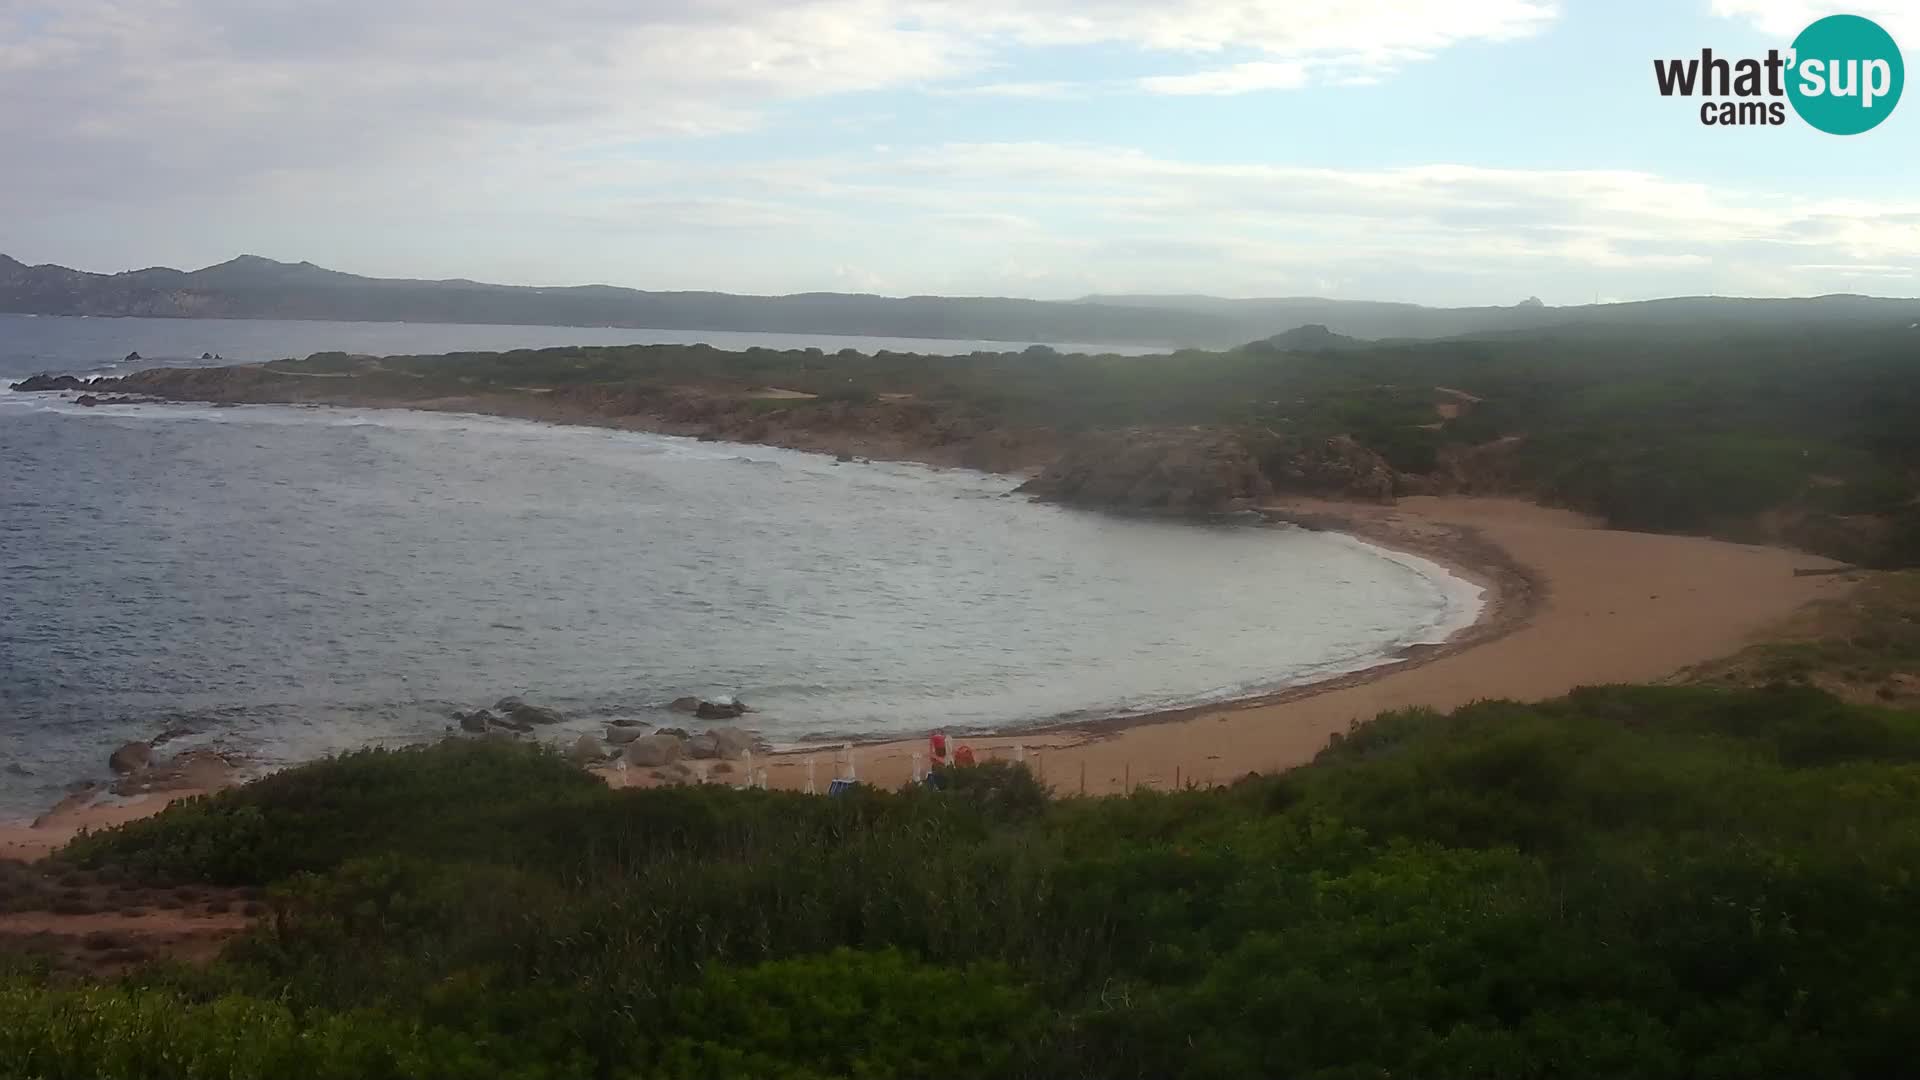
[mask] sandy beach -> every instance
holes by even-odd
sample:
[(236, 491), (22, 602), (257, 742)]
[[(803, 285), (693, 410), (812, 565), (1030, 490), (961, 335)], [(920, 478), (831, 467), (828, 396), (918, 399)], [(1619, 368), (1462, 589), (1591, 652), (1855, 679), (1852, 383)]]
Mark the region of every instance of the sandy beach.
[[(1022, 746), (1027, 761), (1058, 794), (1110, 794), (1134, 787), (1224, 783), (1251, 772), (1273, 772), (1309, 762), (1337, 732), (1381, 712), (1414, 706), (1448, 709), (1486, 699), (1538, 700), (1559, 696), (1581, 685), (1659, 681), (1688, 666), (1738, 651), (1808, 603), (1849, 587), (1842, 576), (1794, 576), (1795, 568), (1834, 568), (1832, 560), (1778, 549), (1693, 537), (1607, 530), (1583, 515), (1514, 499), (1444, 496), (1406, 498), (1391, 506), (1304, 499), (1275, 500), (1266, 507), (1278, 516), (1341, 528), (1373, 542), (1435, 559), (1488, 590), (1483, 618), (1442, 647), (1394, 664), (1247, 701), (1155, 714), (1076, 728), (966, 740), (982, 759), (1011, 759)], [(859, 780), (895, 787), (909, 778), (924, 739), (865, 744), (854, 749)], [(816, 788), (834, 774), (834, 750), (781, 754), (761, 763), (771, 788), (804, 789), (811, 757)]]
[[(1482, 619), (1446, 643), (1391, 664), (1250, 700), (1007, 736), (965, 739), (982, 759), (1024, 758), (1058, 794), (1109, 794), (1134, 787), (1224, 783), (1249, 773), (1281, 770), (1310, 761), (1332, 735), (1380, 712), (1413, 706), (1447, 709), (1484, 699), (1536, 700), (1558, 696), (1580, 685), (1657, 681), (1683, 668), (1735, 652), (1808, 603), (1849, 587), (1842, 576), (1794, 576), (1795, 568), (1831, 568), (1831, 560), (1788, 551), (1701, 538), (1607, 530), (1578, 514), (1513, 499), (1447, 496), (1406, 498), (1391, 506), (1299, 499), (1276, 500), (1263, 508), (1275, 517), (1353, 533), (1367, 540), (1438, 561), (1487, 590)], [(30, 825), (0, 826), (0, 858), (40, 858), (83, 829), (103, 828), (155, 812), (185, 791), (99, 805), (62, 806)], [(910, 778), (923, 738), (861, 745), (854, 750), (859, 780), (894, 787)], [(772, 788), (805, 789), (812, 758), (813, 784), (822, 791), (835, 773), (835, 751), (820, 749), (758, 758)], [(643, 772), (608, 773), (610, 783), (645, 782)]]

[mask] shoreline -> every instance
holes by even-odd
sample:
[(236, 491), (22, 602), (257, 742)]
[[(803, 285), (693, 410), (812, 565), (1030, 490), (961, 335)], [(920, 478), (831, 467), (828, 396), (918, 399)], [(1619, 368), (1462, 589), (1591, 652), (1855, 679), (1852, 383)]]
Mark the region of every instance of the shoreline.
[[(1716, 651), (1679, 650), (1661, 670), (1614, 678), (1591, 676), (1534, 697), (1557, 696), (1576, 685), (1606, 681), (1645, 681), (1727, 654), (1757, 631), (1847, 584), (1831, 575), (1791, 576), (1790, 569), (1832, 570), (1840, 565), (1820, 557), (1696, 537), (1605, 530), (1579, 515), (1518, 500), (1426, 495), (1384, 505), (1308, 498), (1265, 499), (1253, 511), (1271, 524), (1341, 533), (1368, 545), (1422, 559), (1482, 590), (1480, 612), (1441, 643), (1406, 646), (1399, 657), (1305, 683), (1241, 697), (1116, 716), (1041, 724), (1001, 734), (963, 736), (986, 761), (1034, 753), (1033, 767), (1060, 794), (1104, 794), (1140, 786), (1167, 787), (1223, 782), (1248, 772), (1277, 771), (1304, 763), (1348, 724), (1394, 708), (1422, 705), (1442, 708), (1492, 697), (1513, 697), (1501, 677), (1475, 678), (1477, 693), (1382, 692), (1424, 680), (1416, 678), (1533, 631), (1555, 598), (1555, 573), (1513, 550), (1512, 529), (1537, 527), (1603, 538), (1642, 538), (1627, 546), (1662, 546), (1707, 553), (1706, 561), (1742, 565), (1741, 581), (1731, 594), (1765, 595), (1758, 619), (1744, 609), (1716, 622), (1738, 623), (1735, 638), (1715, 634)], [(806, 788), (809, 759), (828, 758), (828, 769), (813, 771), (822, 791), (840, 745), (854, 746), (862, 779), (893, 787), (909, 779), (925, 734), (777, 750), (764, 760), (769, 787)], [(115, 803), (56, 807), (30, 825), (0, 824), (0, 858), (39, 858), (82, 829), (108, 827), (156, 812), (173, 799), (207, 792), (191, 790)], [(357, 401), (258, 402), (460, 413), (698, 438), (698, 434), (643, 423), (529, 407), (539, 402), (515, 397), (489, 403), (465, 399), (385, 404)], [(866, 456), (941, 467), (971, 467), (936, 455), (877, 452), (866, 446)], [(1773, 571), (1793, 586), (1754, 590), (1742, 564)], [(1370, 712), (1347, 714), (1335, 725), (1327, 719), (1354, 698), (1382, 703)], [(1237, 730), (1219, 739), (1220, 725), (1266, 724), (1270, 738), (1261, 741)], [(825, 453), (848, 451), (771, 442), (754, 444)], [(638, 775), (607, 772), (609, 783), (634, 783)], [(1641, 636), (1660, 637), (1655, 624), (1634, 629)], [(485, 409), (512, 402), (524, 407)]]

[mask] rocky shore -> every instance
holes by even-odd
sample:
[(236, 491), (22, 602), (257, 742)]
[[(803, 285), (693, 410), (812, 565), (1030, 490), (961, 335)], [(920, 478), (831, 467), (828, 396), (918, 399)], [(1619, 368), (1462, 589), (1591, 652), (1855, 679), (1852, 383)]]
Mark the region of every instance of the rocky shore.
[(742, 389), (717, 385), (640, 388), (604, 384), (451, 394), (411, 385), (413, 380), (382, 377), (375, 358), (354, 358), (364, 365), (359, 373), (310, 372), (268, 365), (197, 368), (153, 368), (116, 379), (42, 375), (14, 384), (15, 391), (83, 392), (101, 406), (153, 399), (229, 404), (317, 404), (475, 413), (766, 445), (833, 454), (840, 459), (878, 458), (1025, 475), (1024, 493), (1051, 501), (1115, 510), (1208, 514), (1247, 509), (1257, 500), (1278, 495), (1322, 496), (1388, 504), (1414, 481), (1398, 475), (1378, 454), (1345, 436), (1311, 440), (1225, 427), (1174, 427), (1076, 431), (1002, 423), (961, 405), (898, 395), (831, 401), (775, 388)]

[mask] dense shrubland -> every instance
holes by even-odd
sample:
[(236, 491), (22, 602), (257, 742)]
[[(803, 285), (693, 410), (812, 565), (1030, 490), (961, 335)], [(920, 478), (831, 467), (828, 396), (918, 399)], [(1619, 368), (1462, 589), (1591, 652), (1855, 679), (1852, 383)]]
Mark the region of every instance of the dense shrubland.
[(62, 858), (171, 881), (269, 886), (271, 914), (209, 969), (152, 966), (113, 986), (54, 986), (28, 972), (0, 990), (0, 1075), (843, 1077), (1889, 1076), (1906, 1069), (1920, 1012), (1911, 957), (1920, 953), (1920, 714), (1844, 704), (1814, 688), (1784, 684), (1746, 692), (1690, 687), (1589, 689), (1555, 702), (1387, 714), (1339, 739), (1311, 767), (1218, 790), (1048, 801), (1025, 771), (999, 765), (964, 771), (944, 792), (860, 790), (839, 798), (708, 789), (612, 792), (535, 749), (482, 742), (360, 753), (306, 767), (77, 842)]
[(1043, 429), (1060, 433), (1202, 426), (1253, 439), (1256, 452), (1347, 434), (1387, 460), (1408, 490), (1506, 490), (1592, 512), (1623, 528), (1700, 532), (1795, 543), (1849, 560), (1894, 565), (1920, 559), (1920, 331), (1903, 322), (1772, 330), (1562, 328), (1448, 341), (1346, 343), (1305, 353), (1268, 346), (1152, 357), (993, 353), (948, 357), (754, 349), (736, 353), (679, 345), (564, 349), (388, 359), (376, 368), (337, 353), (298, 362), (304, 370), (357, 374), (355, 382), (404, 398), (533, 386), (593, 395), (601, 406), (638, 412), (657, 407), (689, 383), (739, 389), (776, 385), (820, 396), (755, 403), (799, 422), (820, 411), (874, 405), (880, 394), (911, 395), (925, 422), (977, 431)]

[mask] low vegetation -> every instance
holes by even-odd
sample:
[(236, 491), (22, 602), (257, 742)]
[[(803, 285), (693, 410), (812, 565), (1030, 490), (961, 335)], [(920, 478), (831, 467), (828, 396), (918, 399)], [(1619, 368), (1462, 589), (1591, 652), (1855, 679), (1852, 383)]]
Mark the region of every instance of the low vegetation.
[(376, 365), (337, 353), (284, 364), (285, 370), (352, 375), (355, 386), (402, 401), (480, 391), (579, 394), (613, 413), (658, 410), (687, 385), (746, 391), (773, 385), (816, 396), (756, 402), (757, 411), (801, 425), (857, 407), (921, 410), (897, 421), (942, 433), (1049, 430), (1064, 435), (1142, 427), (1206, 427), (1281, 446), (1348, 434), (1393, 467), (1401, 491), (1508, 491), (1594, 513), (1619, 527), (1788, 543), (1857, 563), (1894, 566), (1920, 564), (1920, 368), (1913, 361), (1920, 334), (1905, 318), (1890, 322), (1773, 327), (1563, 327), (1440, 341), (1362, 342), (1345, 339), (1320, 349), (1262, 342), (1234, 350), (1136, 357), (1034, 351), (950, 356), (756, 349), (731, 354), (699, 345), (574, 348), (387, 358)]
[(1053, 801), (1017, 766), (965, 769), (942, 791), (857, 789), (842, 798), (710, 789), (611, 791), (531, 748), (477, 741), (354, 754), (288, 772), (71, 845), (62, 861), (173, 883), (266, 887), (269, 913), (208, 968), (149, 964), (117, 982), (71, 984), (23, 971), (0, 985), (0, 1076), (1024, 1077), (1829, 1077), (1901, 1075), (1920, 1013), (1911, 958), (1920, 952), (1920, 713), (1843, 702), (1813, 686), (1620, 687), (1583, 690), (1559, 701), (1386, 714), (1336, 741), (1311, 767), (1218, 789)]

